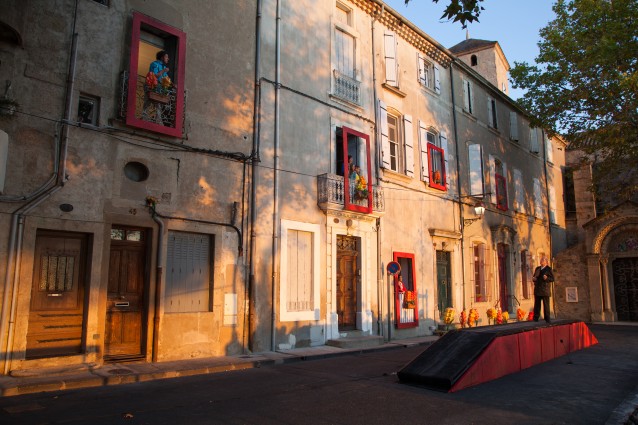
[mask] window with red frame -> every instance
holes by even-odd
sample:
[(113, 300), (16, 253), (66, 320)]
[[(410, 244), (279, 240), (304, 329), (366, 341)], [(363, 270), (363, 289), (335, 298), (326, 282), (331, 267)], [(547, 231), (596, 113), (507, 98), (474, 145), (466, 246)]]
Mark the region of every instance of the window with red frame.
[[(126, 104), (126, 124), (132, 126), (155, 132), (177, 137), (182, 137), (183, 127), (185, 56), (186, 34), (179, 30), (153, 18), (139, 13), (134, 13), (133, 18)], [(157, 60), (157, 56), (160, 51), (168, 53), (168, 72), (162, 74), (160, 81), (149, 76), (151, 64)]]
[(417, 285), (415, 271), (415, 258), (413, 253), (394, 252), (393, 258), (401, 267), (400, 272), (394, 276), (394, 283), (395, 289), (394, 293), (395, 305), (395, 328), (409, 328), (418, 326), (418, 298)]
[(444, 149), (431, 143), (428, 143), (429, 179), (429, 186), (441, 190), (446, 190), (445, 153)]
[(337, 162), (337, 174), (343, 176), (344, 184), (344, 208), (348, 210), (365, 213), (372, 213), (372, 207), (373, 191), (371, 183), (370, 146), (370, 136), (347, 127), (337, 127), (336, 132), (337, 154), (336, 158)]

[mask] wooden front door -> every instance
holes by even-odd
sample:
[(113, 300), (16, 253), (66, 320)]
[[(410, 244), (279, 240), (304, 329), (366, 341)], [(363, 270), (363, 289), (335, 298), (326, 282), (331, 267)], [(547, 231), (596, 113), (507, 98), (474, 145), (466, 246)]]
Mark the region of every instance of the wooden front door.
[(147, 235), (145, 229), (118, 227), (114, 226), (111, 232), (111, 241), (108, 284), (105, 330), (105, 345), (104, 354), (106, 358), (130, 358), (141, 357), (145, 356), (146, 315), (145, 300), (147, 247), (146, 243)]
[(336, 298), (339, 330), (352, 330), (356, 329), (357, 296), (358, 270), (358, 261), (357, 238), (339, 235), (337, 235), (337, 285)]
[(440, 251), (436, 251), (437, 282), (438, 292), (438, 306), (440, 314), (443, 316), (447, 308), (452, 306), (452, 293), (450, 267), (450, 252), (446, 251)]
[(34, 267), (27, 339), (26, 359), (76, 354), (83, 352), (83, 314), (87, 243), (88, 237), (82, 234), (43, 231), (39, 231), (36, 236), (36, 243), (34, 259)]
[(614, 291), (617, 317), (619, 321), (629, 321), (634, 322), (638, 321), (638, 258), (619, 258), (613, 261), (612, 265), (613, 275)]
[(508, 311), (509, 294), (508, 287), (508, 281), (507, 277), (508, 273), (507, 264), (507, 251), (508, 253), (507, 245), (503, 244), (497, 244), (498, 266), (499, 292), (499, 306), (503, 312)]

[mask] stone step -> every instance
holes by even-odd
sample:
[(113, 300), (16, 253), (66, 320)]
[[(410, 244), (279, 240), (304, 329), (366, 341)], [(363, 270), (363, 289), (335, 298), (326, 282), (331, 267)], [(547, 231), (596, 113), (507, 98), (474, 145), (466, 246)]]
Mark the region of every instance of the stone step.
[(374, 347), (382, 345), (384, 341), (382, 336), (348, 336), (343, 338), (328, 340), (325, 345), (346, 349), (359, 348), (367, 348)]

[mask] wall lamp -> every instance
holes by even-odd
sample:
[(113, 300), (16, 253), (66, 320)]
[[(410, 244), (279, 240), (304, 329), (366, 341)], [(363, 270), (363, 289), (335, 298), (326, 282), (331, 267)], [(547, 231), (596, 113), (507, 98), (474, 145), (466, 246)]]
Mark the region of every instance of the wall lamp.
[(474, 222), (478, 220), (482, 219), (485, 212), (485, 208), (482, 202), (478, 201), (477, 202), (474, 207), (474, 212), (475, 210), (476, 217), (467, 219), (464, 219), (463, 222), (464, 227), (468, 226)]

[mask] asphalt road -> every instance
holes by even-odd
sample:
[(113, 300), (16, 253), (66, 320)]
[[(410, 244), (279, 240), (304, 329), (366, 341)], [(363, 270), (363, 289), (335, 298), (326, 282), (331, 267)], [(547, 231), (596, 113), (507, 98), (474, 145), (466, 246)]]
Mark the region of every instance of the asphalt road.
[(638, 393), (638, 327), (626, 326), (591, 325), (590, 329), (599, 340), (599, 344), (505, 377), (454, 393), (443, 393), (400, 383), (395, 373), (423, 351), (424, 347), (420, 346), (207, 375), (106, 387), (101, 387), (0, 398), (0, 424), (150, 424), (154, 425), (243, 424), (508, 424), (603, 424)]

